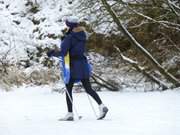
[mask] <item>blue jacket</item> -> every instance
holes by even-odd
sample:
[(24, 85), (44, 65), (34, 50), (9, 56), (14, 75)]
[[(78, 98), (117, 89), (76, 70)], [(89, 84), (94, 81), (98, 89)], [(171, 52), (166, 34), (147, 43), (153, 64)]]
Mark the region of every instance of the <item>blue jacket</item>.
[(86, 47), (85, 49), (86, 41), (86, 34), (83, 28), (82, 27), (79, 27), (75, 28), (65, 37), (61, 43), (61, 47), (60, 56), (64, 57), (69, 51), (70, 57), (70, 78), (77, 80), (86, 79), (88, 79), (90, 76), (91, 72), (90, 65), (88, 63), (86, 56), (84, 55), (85, 53)]

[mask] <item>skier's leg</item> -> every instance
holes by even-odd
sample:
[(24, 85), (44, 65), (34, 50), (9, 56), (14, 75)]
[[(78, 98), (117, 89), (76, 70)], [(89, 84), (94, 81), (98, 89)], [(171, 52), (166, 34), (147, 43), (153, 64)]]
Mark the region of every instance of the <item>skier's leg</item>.
[[(73, 112), (73, 110), (72, 107), (73, 109), (72, 104), (73, 99), (72, 94), (72, 90), (74, 83), (74, 82), (71, 78), (68, 84), (66, 84), (66, 90), (67, 88), (66, 95), (66, 99), (68, 112)], [(67, 94), (67, 92), (68, 92), (68, 93)], [(70, 96), (70, 97), (69, 98), (69, 96)], [(71, 98), (71, 99), (70, 100), (70, 98)], [(71, 100), (72, 100), (72, 101), (71, 102)]]
[(73, 100), (72, 95), (72, 90), (74, 82), (73, 82), (71, 79), (67, 85), (66, 83), (66, 97), (67, 107), (68, 113), (65, 115), (66, 116), (58, 120), (63, 121), (73, 121), (74, 119), (73, 115), (73, 111), (72, 107), (73, 109), (72, 104)]
[(85, 79), (81, 80), (81, 81), (86, 91), (90, 96), (91, 94), (91, 98), (92, 96), (93, 98), (99, 105), (100, 114), (98, 120), (99, 120), (103, 119), (106, 115), (108, 111), (108, 109), (102, 102), (98, 94), (92, 89), (89, 79)]
[(83, 85), (83, 86), (88, 94), (96, 101), (99, 105), (103, 103), (102, 102), (98, 94), (92, 89), (89, 79), (85, 79), (81, 80), (81, 81)]
[[(74, 80), (72, 79), (71, 78), (68, 84), (66, 84), (66, 99), (68, 112), (64, 118), (58, 119), (61, 121), (73, 121), (74, 119), (73, 110), (73, 106), (72, 108), (73, 104), (72, 91), (72, 89), (74, 84)], [(74, 110), (79, 120), (80, 119), (82, 118), (82, 116), (79, 116), (79, 115), (75, 106), (74, 105)]]

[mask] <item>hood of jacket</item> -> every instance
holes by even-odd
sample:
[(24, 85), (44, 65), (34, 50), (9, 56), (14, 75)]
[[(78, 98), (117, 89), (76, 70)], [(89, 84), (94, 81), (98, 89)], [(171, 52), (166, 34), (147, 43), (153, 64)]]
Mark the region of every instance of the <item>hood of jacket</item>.
[(85, 28), (83, 27), (75, 27), (72, 31), (72, 36), (81, 41), (85, 41), (86, 39), (86, 35)]

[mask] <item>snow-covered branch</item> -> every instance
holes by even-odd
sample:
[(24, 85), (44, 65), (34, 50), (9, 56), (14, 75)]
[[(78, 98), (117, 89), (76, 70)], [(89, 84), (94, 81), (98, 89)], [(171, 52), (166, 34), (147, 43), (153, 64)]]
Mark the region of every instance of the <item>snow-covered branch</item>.
[(122, 59), (123, 61), (129, 64), (133, 67), (139, 72), (141, 73), (153, 82), (157, 84), (161, 87), (162, 87), (162, 90), (168, 89), (168, 85), (167, 87), (166, 84), (156, 77), (150, 73), (149, 73), (144, 69), (146, 68), (140, 67), (138, 62), (131, 59), (123, 55), (121, 51), (120, 51), (118, 47), (114, 46), (114, 48), (118, 51), (120, 55), (119, 55)]
[(129, 11), (131, 11), (136, 14), (146, 19), (155, 23), (157, 23), (169, 29), (174, 29), (178, 31), (180, 31), (180, 25), (178, 24), (166, 21), (158, 21), (154, 19), (139, 12), (133, 9), (127, 5), (127, 8), (131, 10)]
[(151, 62), (156, 69), (169, 81), (174, 85), (172, 86), (179, 87), (180, 85), (180, 81), (170, 73), (164, 69), (160, 63), (144, 48), (143, 47), (133, 36), (125, 27), (122, 23), (120, 19), (118, 17), (116, 13), (111, 7), (108, 3), (107, 0), (100, 0), (106, 9), (112, 17), (115, 23), (117, 24), (119, 31), (122, 31), (123, 33), (128, 39), (135, 48), (140, 52), (142, 53), (145, 58), (147, 58), (148, 61)]
[[(174, 3), (169, 0), (167, 0), (168, 5), (174, 14), (179, 18), (180, 18), (180, 14), (176, 11), (177, 8), (180, 12), (180, 8), (174, 4)], [(176, 8), (176, 9), (175, 10), (175, 8)]]

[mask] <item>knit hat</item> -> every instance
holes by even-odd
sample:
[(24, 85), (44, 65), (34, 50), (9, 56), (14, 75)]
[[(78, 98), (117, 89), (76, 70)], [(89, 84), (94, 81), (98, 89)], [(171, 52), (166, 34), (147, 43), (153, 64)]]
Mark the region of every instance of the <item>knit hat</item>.
[(79, 22), (79, 21), (78, 17), (74, 16), (72, 16), (68, 17), (65, 21), (66, 25), (69, 27), (71, 28), (69, 29), (73, 29), (73, 28), (78, 26)]

